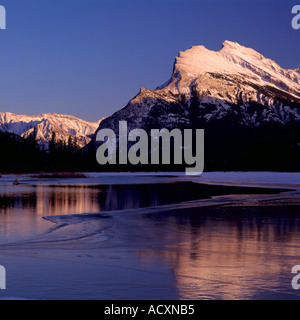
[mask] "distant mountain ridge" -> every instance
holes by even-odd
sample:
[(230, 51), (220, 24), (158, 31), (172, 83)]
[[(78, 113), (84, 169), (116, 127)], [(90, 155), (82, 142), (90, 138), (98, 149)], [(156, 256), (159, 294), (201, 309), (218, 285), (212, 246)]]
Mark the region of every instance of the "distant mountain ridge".
[(18, 115), (8, 112), (0, 112), (0, 131), (5, 132), (13, 133), (25, 138), (32, 134), (36, 129), (36, 139), (41, 149), (48, 150), (50, 140), (53, 132), (56, 134), (56, 139), (67, 143), (70, 136), (76, 139), (78, 147), (82, 147), (89, 143), (96, 130), (99, 126), (101, 119), (96, 122), (91, 122), (83, 120), (71, 115), (65, 115), (53, 113), (43, 113), (45, 114), (31, 116), (27, 115)]

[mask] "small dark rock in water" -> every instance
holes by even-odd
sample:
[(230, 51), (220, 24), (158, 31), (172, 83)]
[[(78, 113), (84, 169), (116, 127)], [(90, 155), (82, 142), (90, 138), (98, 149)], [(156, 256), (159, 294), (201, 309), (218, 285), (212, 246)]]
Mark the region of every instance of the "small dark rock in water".
[(20, 184), (17, 178), (14, 182), (14, 185), (19, 185)]

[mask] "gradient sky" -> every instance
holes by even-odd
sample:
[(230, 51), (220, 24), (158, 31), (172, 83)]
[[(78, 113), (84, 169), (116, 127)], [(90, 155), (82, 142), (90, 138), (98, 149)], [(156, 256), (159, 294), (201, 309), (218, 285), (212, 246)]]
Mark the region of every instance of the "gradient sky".
[(300, 66), (300, 31), (293, 30), (291, 26), (292, 15), (291, 8), (300, 2), (285, 0), (226, 1), (222, 0), (0, 0), (0, 4), (7, 8), (7, 30), (0, 30), (0, 110), (29, 115), (51, 112), (71, 114), (86, 120), (95, 121), (124, 107), (139, 91), (141, 87), (153, 89), (167, 81), (171, 76), (174, 60), (179, 51), (183, 51), (195, 45), (205, 45), (208, 49), (220, 50), (224, 40), (236, 41), (243, 45), (253, 48), (269, 58), (273, 59), (283, 67), (293, 69)]

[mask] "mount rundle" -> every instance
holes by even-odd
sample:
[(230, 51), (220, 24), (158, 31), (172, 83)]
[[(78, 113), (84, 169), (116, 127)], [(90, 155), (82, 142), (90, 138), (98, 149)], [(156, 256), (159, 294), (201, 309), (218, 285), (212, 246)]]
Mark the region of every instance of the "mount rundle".
[[(154, 90), (142, 89), (125, 107), (102, 121), (98, 129), (109, 128), (117, 132), (120, 120), (127, 120), (128, 130), (141, 128), (149, 132), (154, 128), (166, 128), (170, 130), (174, 128), (194, 128), (205, 129), (205, 155), (206, 167), (213, 169), (271, 169), (273, 161), (290, 169), (299, 166), (295, 163), (300, 156), (300, 68), (293, 70), (288, 70), (281, 67), (276, 63), (250, 48), (245, 47), (235, 42), (225, 41), (220, 51), (211, 51), (202, 46), (195, 46), (183, 52), (176, 57), (171, 78), (164, 84)], [(100, 144), (96, 140), (96, 133), (87, 148), (96, 148)], [(274, 164), (274, 169), (279, 166)]]
[(141, 89), (138, 95), (131, 100), (125, 108), (117, 112), (102, 122), (100, 128), (108, 127), (116, 129), (118, 120), (127, 120), (131, 128), (147, 127), (154, 124), (165, 128), (177, 126), (190, 126), (197, 122), (206, 123), (221, 120), (225, 120), (231, 123), (252, 127), (257, 127), (265, 123), (278, 123), (283, 124), (300, 121), (300, 68), (293, 70), (287, 70), (282, 68), (272, 60), (266, 58), (259, 53), (252, 49), (244, 47), (235, 42), (225, 41), (221, 50), (217, 52), (208, 50), (203, 46), (195, 46), (185, 52), (180, 52), (175, 61), (173, 73), (169, 81), (155, 90)]

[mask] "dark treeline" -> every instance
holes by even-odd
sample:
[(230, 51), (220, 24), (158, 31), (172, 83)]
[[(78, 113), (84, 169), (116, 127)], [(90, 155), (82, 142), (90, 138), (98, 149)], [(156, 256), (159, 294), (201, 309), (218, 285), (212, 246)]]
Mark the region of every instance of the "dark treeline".
[[(192, 127), (195, 129), (199, 128), (204, 129), (205, 133), (204, 160), (204, 171), (300, 171), (300, 136), (299, 123), (290, 124), (289, 126), (275, 123), (268, 123), (255, 128), (234, 125), (225, 121), (216, 121), (218, 122), (208, 124), (204, 122), (197, 123)], [(96, 148), (91, 146), (86, 154), (84, 158), (85, 168), (94, 171), (161, 171), (166, 172), (177, 171), (184, 172), (185, 168), (190, 166), (185, 164), (180, 165), (110, 165), (100, 166), (96, 160)]]
[(205, 166), (207, 171), (266, 171), (300, 171), (300, 132), (299, 123), (290, 124), (289, 126), (273, 123), (268, 123), (256, 128), (252, 128), (240, 126), (233, 126), (227, 123), (218, 122), (214, 125), (207, 126), (201, 125), (205, 130)]
[(80, 165), (81, 161), (80, 157), (79, 148), (76, 137), (70, 136), (67, 142), (60, 140), (56, 139), (56, 133), (53, 131), (51, 139), (49, 142), (49, 151), (45, 157), (46, 161), (45, 163), (45, 167), (44, 171), (80, 171)]
[(37, 172), (48, 171), (76, 171), (79, 169), (80, 159), (79, 150), (76, 139), (75, 137), (70, 136), (67, 143), (56, 139), (56, 135), (54, 132), (49, 143), (49, 151), (40, 150), (36, 138), (36, 132), (35, 130), (26, 138), (24, 138), (12, 133), (4, 132), (0, 132), (0, 145), (1, 149), (0, 164), (0, 173), (7, 173)]
[(24, 172), (33, 171), (43, 166), (44, 157), (43, 157), (42, 153), (38, 148), (35, 140), (32, 135), (25, 139), (17, 135), (5, 132), (0, 132), (0, 145), (1, 149), (0, 166), (0, 172), (4, 173), (17, 172)]
[[(223, 123), (217, 123), (206, 127), (203, 123), (194, 128), (203, 128), (205, 132), (205, 149), (204, 156), (205, 162), (204, 171), (300, 171), (300, 132), (298, 123), (290, 127), (274, 124), (270, 124), (256, 128), (236, 127)], [(43, 151), (38, 148), (35, 131), (25, 139), (12, 133), (0, 132), (0, 145), (1, 149), (0, 168), (0, 173), (21, 172), (75, 172), (104, 171), (108, 172), (121, 171), (160, 171), (164, 172), (179, 171), (184, 172), (188, 165), (103, 165), (98, 164), (96, 160), (96, 147), (91, 144), (87, 148), (79, 149), (76, 138), (70, 135), (68, 142), (58, 140), (54, 132), (49, 143), (49, 151)]]

